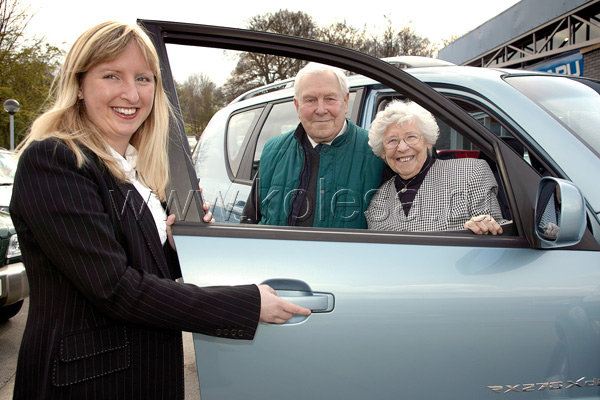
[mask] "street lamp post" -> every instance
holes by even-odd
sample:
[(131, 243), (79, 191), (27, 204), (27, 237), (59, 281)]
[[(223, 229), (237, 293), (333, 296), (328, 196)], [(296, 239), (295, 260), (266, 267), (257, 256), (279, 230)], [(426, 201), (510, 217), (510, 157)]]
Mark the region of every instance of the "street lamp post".
[(18, 112), (20, 108), (20, 104), (16, 100), (12, 99), (9, 99), (4, 102), (4, 110), (10, 114), (10, 151), (14, 150), (14, 115)]

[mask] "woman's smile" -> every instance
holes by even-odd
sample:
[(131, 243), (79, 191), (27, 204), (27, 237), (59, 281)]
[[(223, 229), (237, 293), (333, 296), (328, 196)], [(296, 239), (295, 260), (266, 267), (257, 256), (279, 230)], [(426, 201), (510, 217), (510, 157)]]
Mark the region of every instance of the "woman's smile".
[(113, 107), (113, 110), (118, 114), (123, 116), (124, 117), (129, 118), (134, 117), (138, 110), (138, 108), (129, 108)]
[(396, 158), (397, 161), (402, 162), (408, 162), (412, 160), (415, 156), (413, 155), (409, 156), (400, 157)]

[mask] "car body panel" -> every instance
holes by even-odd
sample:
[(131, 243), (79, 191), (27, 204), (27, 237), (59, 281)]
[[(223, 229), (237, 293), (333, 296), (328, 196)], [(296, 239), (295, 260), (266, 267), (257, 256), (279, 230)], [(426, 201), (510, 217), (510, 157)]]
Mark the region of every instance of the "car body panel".
[[(185, 281), (201, 285), (233, 284), (290, 278), (306, 282), (314, 291), (332, 293), (335, 297), (335, 307), (332, 313), (314, 314), (298, 324), (280, 326), (261, 324), (252, 344), (194, 334), (202, 399), (271, 398), (342, 398), (347, 399), (386, 398), (395, 393), (407, 398), (485, 399), (497, 396), (488, 386), (535, 383), (594, 377), (599, 374), (600, 338), (599, 290), (600, 271), (586, 252), (556, 251), (551, 253), (523, 248), (436, 246), (405, 244), (269, 240), (240, 238), (204, 237), (203, 244), (212, 250), (204, 253), (201, 260), (188, 254), (180, 255)], [(178, 249), (194, 246), (196, 236), (177, 236)], [(591, 387), (572, 392), (584, 398), (600, 395), (600, 387)], [(268, 254), (269, 260), (277, 260), (275, 268), (258, 257), (248, 257), (249, 254)], [(531, 393), (532, 398), (546, 398), (547, 392)], [(249, 367), (260, 372), (260, 376), (243, 372)], [(564, 265), (572, 265), (566, 275)], [(569, 279), (571, 273), (580, 279)]]
[[(487, 102), (485, 109), (495, 109), (506, 126), (551, 168), (550, 174), (572, 180), (586, 198), (587, 215), (595, 217), (599, 191), (582, 172), (599, 164), (591, 150), (571, 136), (553, 117), (534, 109), (533, 102), (500, 80), (509, 72), (483, 70), (472, 73), (483, 78), (462, 76), (460, 67), (421, 68), (406, 73), (360, 53), (302, 39), (235, 29), (153, 21), (141, 21), (153, 36), (165, 70), (164, 85), (176, 100), (165, 44), (185, 44), (269, 53), (329, 63), (366, 76), (352, 116), (367, 128), (377, 105), (377, 96), (399, 93), (420, 103), (476, 144), (480, 152), (494, 157), (506, 191), (514, 222), (505, 226), (506, 235), (479, 237), (466, 232), (411, 233), (242, 225), (235, 223), (206, 225), (179, 213), (173, 230), (185, 282), (205, 286), (270, 282), (279, 293), (301, 304), (308, 298), (326, 296), (332, 309), (281, 325), (260, 324), (253, 341), (241, 341), (193, 334), (202, 400), (251, 398), (268, 399), (344, 398), (481, 399), (514, 396), (517, 391), (529, 398), (600, 398), (600, 253), (598, 220), (590, 220), (582, 241), (573, 247), (542, 251), (534, 226), (537, 188), (541, 177), (528, 161), (454, 103), (438, 93)], [(288, 96), (288, 89), (233, 103), (214, 117), (193, 154), (198, 160), (195, 172), (188, 152), (170, 146), (174, 191), (195, 190), (199, 179), (207, 201), (217, 201), (226, 212), (241, 212), (239, 201), (246, 199), (251, 179), (233, 175), (226, 165), (225, 125), (232, 111)], [(574, 150), (587, 165), (576, 165), (565, 152)], [(450, 75), (442, 81), (436, 81), (437, 71)], [(171, 137), (176, 143), (181, 132), (174, 130)], [(378, 84), (367, 86), (369, 78)], [(535, 121), (521, 121), (528, 116)]]

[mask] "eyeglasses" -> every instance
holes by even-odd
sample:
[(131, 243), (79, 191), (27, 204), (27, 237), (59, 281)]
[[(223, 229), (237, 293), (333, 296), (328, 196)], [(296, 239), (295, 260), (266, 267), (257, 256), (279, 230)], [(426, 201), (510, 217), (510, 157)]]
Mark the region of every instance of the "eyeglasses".
[(414, 146), (419, 143), (420, 140), (423, 135), (419, 133), (411, 133), (406, 136), (402, 138), (394, 137), (385, 138), (383, 142), (385, 149), (391, 150), (392, 149), (396, 149), (400, 144), (402, 140), (409, 146)]

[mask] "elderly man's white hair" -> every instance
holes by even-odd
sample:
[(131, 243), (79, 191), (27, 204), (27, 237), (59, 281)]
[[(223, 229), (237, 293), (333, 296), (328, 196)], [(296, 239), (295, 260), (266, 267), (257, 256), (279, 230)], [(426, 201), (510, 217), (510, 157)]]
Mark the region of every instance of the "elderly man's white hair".
[(295, 78), (294, 86), (294, 90), (295, 98), (298, 99), (300, 89), (301, 81), (307, 76), (314, 73), (325, 72), (330, 72), (334, 73), (338, 80), (342, 94), (344, 95), (349, 93), (347, 78), (343, 71), (339, 68), (320, 63), (310, 62), (299, 71)]

